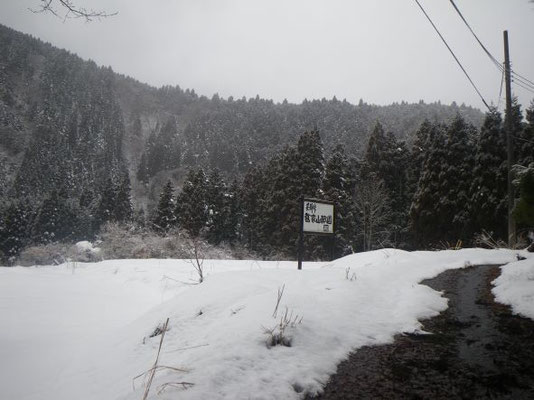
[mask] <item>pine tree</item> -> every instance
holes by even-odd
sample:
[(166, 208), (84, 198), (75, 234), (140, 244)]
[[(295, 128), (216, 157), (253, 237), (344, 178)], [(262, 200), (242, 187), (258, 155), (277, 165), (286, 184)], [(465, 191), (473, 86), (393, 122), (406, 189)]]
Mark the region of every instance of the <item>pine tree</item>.
[(416, 132), (414, 141), (411, 150), (411, 161), (407, 170), (408, 192), (408, 197), (412, 203), (417, 189), (418, 183), (422, 173), (425, 159), (428, 155), (434, 139), (436, 128), (435, 124), (432, 124), (429, 120), (425, 119)]
[(116, 187), (111, 177), (108, 178), (104, 187), (101, 193), (99, 202), (96, 210), (94, 222), (95, 224), (95, 231), (98, 231), (103, 224), (114, 220), (114, 216), (117, 193)]
[(248, 171), (244, 178), (239, 191), (239, 201), (242, 214), (242, 224), (241, 229), (242, 239), (247, 246), (251, 249), (258, 250), (259, 246), (261, 245), (265, 214), (265, 198), (267, 193), (266, 178), (263, 169), (256, 166)]
[(239, 196), (240, 190), (238, 182), (234, 180), (228, 189), (224, 199), (223, 213), (224, 219), (223, 240), (232, 243), (240, 238), (240, 224), (242, 220), (242, 212), (241, 205), (239, 201)]
[(520, 227), (530, 230), (534, 225), (534, 163), (532, 163), (527, 167), (523, 167), (517, 166), (515, 173), (517, 177), (516, 179), (516, 183), (519, 189), (519, 199), (513, 211), (514, 218)]
[(410, 211), (411, 230), (417, 244), (421, 246), (435, 245), (442, 239), (440, 230), (443, 222), (442, 217), (442, 212), (440, 207), (441, 189), (441, 176), (446, 166), (445, 161), (446, 127), (442, 125), (434, 124), (430, 133), (431, 146), (427, 151), (423, 161), (423, 165)]
[(31, 205), (26, 199), (12, 201), (2, 206), (1, 212), (0, 235), (0, 253), (2, 253), (4, 259), (8, 260), (13, 257), (16, 257), (25, 246), (30, 243), (31, 228), (36, 214)]
[(337, 257), (345, 255), (352, 251), (355, 238), (355, 213), (352, 199), (355, 186), (355, 177), (349, 161), (346, 156), (342, 146), (338, 145), (334, 150), (333, 154), (327, 162), (325, 168), (325, 174), (323, 182), (323, 191), (326, 199), (333, 201), (335, 206), (335, 228), (336, 234), (334, 254)]
[(512, 102), (511, 115), (505, 114), (504, 125), (507, 130), (509, 126), (511, 130), (512, 141), (514, 142), (514, 149), (512, 163), (526, 166), (528, 165), (528, 159), (533, 156), (529, 150), (532, 150), (532, 146), (528, 146), (528, 143), (524, 141), (523, 136), (525, 132), (525, 124), (523, 121), (523, 115), (520, 104), (518, 104), (517, 98), (513, 97)]
[(207, 181), (206, 193), (207, 211), (206, 233), (208, 240), (217, 244), (224, 240), (225, 221), (226, 217), (224, 210), (225, 202), (225, 197), (227, 190), (226, 185), (218, 170), (214, 169), (210, 174)]
[(126, 172), (123, 176), (120, 184), (117, 191), (113, 219), (118, 222), (123, 223), (132, 221), (133, 215), (133, 208), (131, 198), (131, 188), (129, 175)]
[[(321, 193), (322, 181), (324, 174), (324, 160), (322, 142), (318, 132), (312, 131), (303, 133), (299, 139), (296, 147), (286, 147), (279, 157), (272, 159), (267, 166), (264, 174), (266, 191), (265, 203), (261, 224), (264, 243), (269, 247), (279, 250), (287, 254), (295, 254), (299, 230), (300, 214), (300, 200), (301, 196), (310, 197), (318, 197)], [(317, 249), (317, 253), (324, 253), (324, 245), (320, 244), (321, 240), (315, 237), (306, 237), (307, 249)]]
[(298, 186), (301, 195), (314, 197), (318, 195), (322, 185), (322, 179), (324, 175), (324, 162), (323, 145), (318, 130), (312, 130), (301, 135), (297, 144), (297, 163), (299, 175)]
[(475, 166), (473, 172), (473, 180), (471, 186), (471, 203), (470, 210), (474, 231), (478, 232), (482, 230), (492, 233), (495, 240), (500, 239), (504, 240), (507, 235), (507, 167), (506, 136), (503, 128), (501, 115), (495, 108), (487, 113), (480, 132), (475, 159)]
[(78, 211), (72, 208), (65, 197), (61, 195), (54, 189), (48, 197), (44, 199), (39, 210), (32, 226), (32, 238), (35, 243), (53, 243), (68, 239), (73, 240), (77, 229), (77, 223)]
[(440, 188), (440, 205), (443, 225), (441, 227), (444, 240), (453, 243), (459, 240), (466, 241), (471, 235), (469, 210), (470, 198), (470, 186), (473, 178), (474, 156), (474, 139), (476, 135), (476, 128), (468, 123), (458, 114), (449, 126), (447, 132), (447, 140), (445, 147), (443, 170), (439, 180)]
[(208, 207), (206, 195), (207, 181), (204, 171), (201, 168), (196, 171), (191, 168), (184, 183), (181, 192), (178, 196), (176, 210), (177, 219), (180, 227), (188, 231), (193, 236), (199, 236), (204, 229), (208, 220)]
[(137, 172), (137, 178), (140, 182), (145, 183), (145, 184), (149, 182), (150, 175), (149, 172), (146, 159), (147, 157), (145, 152), (143, 153), (142, 153)]
[(527, 166), (533, 162), (534, 162), (534, 100), (530, 103), (530, 107), (526, 109), (526, 122), (523, 126), (522, 129), (517, 132), (515, 141), (515, 145), (517, 157), (517, 164), (524, 166)]
[(173, 228), (176, 224), (175, 207), (176, 209), (175, 200), (173, 195), (174, 189), (170, 180), (168, 181), (160, 194), (158, 205), (152, 223), (153, 226), (156, 231), (164, 234)]

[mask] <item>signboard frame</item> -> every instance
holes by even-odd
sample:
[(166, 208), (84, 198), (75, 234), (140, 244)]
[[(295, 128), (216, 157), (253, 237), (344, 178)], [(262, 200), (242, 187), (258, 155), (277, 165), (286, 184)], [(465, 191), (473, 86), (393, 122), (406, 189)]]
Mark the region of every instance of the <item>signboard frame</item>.
[[(313, 198), (302, 198), (301, 211), (301, 229), (304, 234), (323, 235), (331, 236), (335, 234), (336, 223), (335, 218), (335, 206), (334, 202), (330, 201)], [(331, 214), (332, 221), (331, 226), (332, 224), (332, 230), (328, 232), (321, 231), (305, 230), (305, 217), (306, 213), (305, 204), (306, 202), (311, 203), (330, 206), (332, 207)]]
[[(335, 242), (336, 218), (335, 219), (336, 208), (336, 204), (332, 201), (302, 196), (300, 199), (300, 227), (298, 247), (298, 270), (302, 270), (302, 263), (304, 247), (304, 234), (308, 235), (331, 236)], [(305, 202), (323, 204), (332, 206), (332, 232), (308, 231), (304, 231), (305, 208), (304, 206)]]

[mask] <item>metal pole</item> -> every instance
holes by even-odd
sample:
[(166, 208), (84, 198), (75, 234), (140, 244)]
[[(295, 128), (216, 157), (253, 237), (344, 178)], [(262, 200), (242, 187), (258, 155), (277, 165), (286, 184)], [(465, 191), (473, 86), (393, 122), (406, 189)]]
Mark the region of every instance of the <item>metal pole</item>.
[(507, 137), (507, 163), (508, 179), (507, 183), (508, 203), (508, 246), (511, 248), (515, 247), (515, 222), (512, 215), (515, 197), (512, 183), (513, 147), (512, 103), (511, 92), (511, 76), (509, 50), (508, 37), (508, 33), (505, 29), (503, 33), (504, 39), (505, 73), (506, 104), (505, 119), (505, 126)]

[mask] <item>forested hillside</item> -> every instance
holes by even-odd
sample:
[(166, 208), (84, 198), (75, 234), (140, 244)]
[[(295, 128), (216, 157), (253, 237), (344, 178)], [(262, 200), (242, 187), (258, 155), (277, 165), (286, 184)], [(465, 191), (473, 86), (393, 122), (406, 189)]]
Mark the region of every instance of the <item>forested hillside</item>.
[[(479, 137), (484, 115), (471, 107), (433, 103), (370, 105), (361, 100), (356, 106), (340, 99), (305, 100), (302, 104), (278, 103), (260, 98), (222, 99), (216, 94), (210, 99), (179, 87), (154, 88), (23, 34), (0, 25), (0, 194), (2, 201), (1, 251), (4, 258), (17, 254), (25, 245), (63, 240), (70, 241), (95, 237), (103, 223), (132, 221), (165, 232), (171, 229), (185, 229), (194, 235), (202, 235), (213, 241), (239, 242), (266, 254), (273, 250), (290, 251), (294, 241), (295, 199), (302, 194), (324, 196), (340, 203), (339, 241), (334, 245), (339, 253), (385, 244), (414, 245), (419, 234), (428, 240), (452, 240), (468, 234), (465, 225), (468, 212), (457, 217), (444, 238), (427, 227), (434, 215), (427, 208), (445, 195), (448, 204), (438, 211), (444, 222), (473, 196), (473, 170), (481, 172), (476, 185), (489, 184), (483, 172), (489, 162), (501, 169), (501, 149), (487, 133), (503, 125), (497, 112), (486, 118)], [(387, 200), (385, 215), (367, 228), (366, 216), (373, 210), (362, 209), (369, 201), (360, 196), (378, 196)], [(462, 187), (460, 198), (445, 188), (430, 190), (445, 173), (452, 188)], [(499, 178), (489, 191), (500, 214), (502, 197)], [(489, 149), (493, 161), (475, 151), (478, 145)], [(469, 201), (469, 207), (481, 207), (490, 214), (496, 210)], [(517, 125), (520, 130), (526, 129), (518, 112)], [(331, 251), (324, 246), (315, 256)], [(164, 207), (173, 212), (165, 216)]]

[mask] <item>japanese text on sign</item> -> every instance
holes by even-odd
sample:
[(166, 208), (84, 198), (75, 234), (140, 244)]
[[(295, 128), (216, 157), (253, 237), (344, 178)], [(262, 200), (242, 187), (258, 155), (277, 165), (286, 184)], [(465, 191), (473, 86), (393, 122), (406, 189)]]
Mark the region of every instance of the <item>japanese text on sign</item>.
[(309, 233), (334, 234), (334, 205), (317, 201), (304, 199), (303, 208), (303, 231)]

